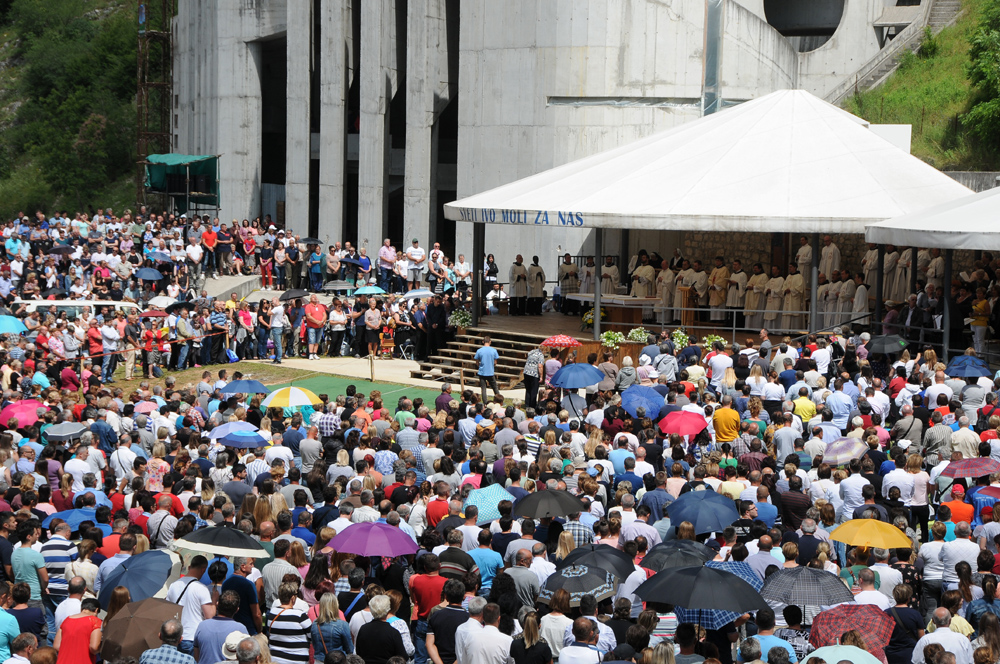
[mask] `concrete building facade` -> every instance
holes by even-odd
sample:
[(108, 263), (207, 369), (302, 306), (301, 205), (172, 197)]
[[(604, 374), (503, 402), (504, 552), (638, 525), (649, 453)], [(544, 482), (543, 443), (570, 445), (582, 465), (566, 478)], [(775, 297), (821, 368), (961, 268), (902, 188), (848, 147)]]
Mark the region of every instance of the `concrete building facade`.
[[(442, 204), (641, 138), (735, 103), (783, 88), (803, 88), (822, 96), (842, 82), (881, 48), (875, 23), (889, 0), (820, 0), (808, 3), (778, 0), (179, 0), (174, 27), (174, 151), (220, 154), (222, 219), (270, 218), (280, 226), (330, 242), (345, 239), (375, 251), (386, 236), (402, 249), (416, 236), (425, 247), (437, 240), (449, 256), (472, 255), (472, 225), (444, 220)], [(486, 247), (503, 267), (517, 254), (538, 255), (551, 275), (561, 253), (580, 254), (594, 250), (587, 231), (487, 228)], [(640, 245), (665, 254), (682, 244), (679, 231), (638, 238), (625, 233), (605, 239), (607, 252), (627, 254)]]

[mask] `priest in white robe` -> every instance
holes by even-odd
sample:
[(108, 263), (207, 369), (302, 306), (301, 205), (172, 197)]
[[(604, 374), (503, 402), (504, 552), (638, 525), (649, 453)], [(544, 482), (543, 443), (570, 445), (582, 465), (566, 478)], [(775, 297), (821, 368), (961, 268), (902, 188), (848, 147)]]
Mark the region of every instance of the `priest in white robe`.
[(859, 275), (855, 277), (856, 290), (854, 296), (851, 317), (857, 319), (853, 325), (865, 326), (869, 324), (869, 302), (868, 287), (865, 285), (863, 277)]
[(824, 328), (831, 329), (839, 325), (840, 320), (839, 295), (843, 284), (839, 270), (835, 270), (831, 276), (825, 300), (822, 309), (824, 314), (822, 319)]
[(811, 274), (812, 260), (813, 255), (811, 246), (806, 236), (800, 236), (800, 246), (796, 253), (795, 259), (799, 272), (803, 274)]
[(594, 257), (590, 256), (587, 260), (580, 273), (580, 293), (594, 294), (594, 289), (596, 278), (596, 267)]
[(778, 331), (780, 326), (780, 317), (784, 295), (784, 277), (781, 276), (779, 267), (774, 264), (771, 268), (771, 278), (766, 282), (764, 293), (766, 300), (766, 309), (763, 316), (764, 322), (764, 327), (771, 331)]
[(829, 276), (836, 270), (840, 270), (841, 256), (839, 248), (832, 241), (832, 237), (826, 234), (823, 238), (823, 246), (821, 249), (821, 256), (818, 270)]
[(767, 304), (765, 291), (769, 278), (760, 263), (755, 263), (752, 268), (752, 274), (748, 279), (746, 284), (744, 309), (746, 329), (757, 330), (763, 329), (764, 313)]
[(566, 253), (558, 269), (558, 281), (560, 289), (561, 301), (561, 310), (565, 314), (575, 313), (578, 309), (579, 302), (567, 298), (568, 295), (580, 293), (580, 288), (579, 269), (569, 253)]
[(692, 285), (697, 295), (697, 306), (703, 308), (708, 306), (708, 295), (709, 291), (708, 274), (704, 269), (701, 261), (695, 260), (692, 265), (694, 272), (693, 284)]
[(728, 282), (726, 300), (726, 307), (733, 318), (736, 329), (742, 329), (745, 324), (745, 318), (743, 314), (748, 280), (748, 275), (742, 268), (742, 263), (738, 260), (734, 260), (732, 264), (732, 270)]
[(656, 296), (660, 299), (660, 309), (658, 320), (664, 324), (670, 324), (673, 320), (673, 308), (675, 281), (675, 273), (670, 269), (668, 261), (664, 260), (661, 265), (661, 270), (657, 276), (655, 287)]
[(870, 287), (874, 287), (876, 280), (875, 270), (877, 269), (878, 255), (877, 245), (873, 243), (868, 243), (868, 249), (861, 262), (864, 279), (864, 283)]
[(927, 284), (933, 284), (939, 292), (941, 292), (943, 283), (944, 273), (944, 259), (939, 248), (932, 248), (930, 251), (931, 258), (928, 264), (926, 275)]
[(720, 256), (715, 258), (715, 266), (709, 275), (708, 280), (710, 315), (710, 320), (715, 321), (723, 321), (726, 319), (725, 308), (730, 276), (730, 271), (724, 264), (724, 259)]
[(798, 272), (797, 264), (792, 263), (789, 268), (789, 275), (785, 278), (783, 286), (784, 297), (782, 304), (782, 329), (787, 330), (799, 330), (805, 328), (804, 314), (797, 313), (805, 309), (804, 300), (806, 291), (805, 282), (802, 274)]
[(617, 265), (613, 265), (613, 258), (607, 255), (605, 264), (601, 270), (601, 290), (602, 294), (616, 294), (618, 285), (620, 282), (620, 274)]
[(693, 307), (692, 300), (685, 298), (685, 291), (680, 290), (683, 286), (690, 288), (694, 282), (694, 272), (688, 260), (684, 259), (681, 264), (681, 268), (677, 273), (675, 278), (674, 301), (674, 317), (676, 322), (682, 319), (682, 309)]
[(655, 271), (652, 265), (649, 264), (649, 257), (644, 253), (639, 256), (639, 262), (632, 273), (632, 285), (630, 295), (634, 297), (645, 298), (653, 296), (653, 292), (655, 277)]
[(852, 317), (853, 305), (855, 294), (858, 287), (855, 279), (851, 278), (850, 273), (846, 270), (842, 270), (842, 285), (838, 297), (840, 316), (840, 325), (846, 325)]

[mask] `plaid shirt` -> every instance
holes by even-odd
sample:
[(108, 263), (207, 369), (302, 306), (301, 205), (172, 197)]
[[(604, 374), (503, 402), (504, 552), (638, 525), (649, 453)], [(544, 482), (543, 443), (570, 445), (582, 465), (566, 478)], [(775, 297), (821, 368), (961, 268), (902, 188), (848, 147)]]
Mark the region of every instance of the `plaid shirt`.
[(144, 651), (140, 659), (140, 664), (195, 664), (195, 659), (190, 655), (180, 652), (176, 646), (164, 644), (158, 648)]
[(332, 437), (340, 427), (341, 421), (339, 417), (334, 413), (323, 413), (316, 424), (322, 437)]
[(567, 521), (563, 527), (564, 532), (570, 532), (574, 539), (576, 547), (580, 547), (594, 543), (595, 539), (594, 532), (591, 528), (577, 521)]
[(341, 576), (335, 583), (334, 593), (338, 594), (351, 591), (350, 585), (347, 577)]
[(750, 452), (749, 442), (752, 440), (757, 438), (746, 433), (741, 433), (737, 438), (730, 442), (733, 456), (737, 459)]

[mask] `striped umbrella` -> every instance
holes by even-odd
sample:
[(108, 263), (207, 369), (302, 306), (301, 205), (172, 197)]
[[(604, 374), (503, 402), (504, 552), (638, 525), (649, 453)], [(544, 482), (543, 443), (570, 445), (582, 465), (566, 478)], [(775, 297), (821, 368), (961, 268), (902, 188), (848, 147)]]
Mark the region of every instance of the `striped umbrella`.
[(828, 443), (826, 450), (823, 455), (823, 462), (828, 464), (833, 467), (844, 466), (848, 464), (853, 460), (859, 458), (867, 451), (868, 447), (861, 439), (846, 437)]
[[(688, 609), (677, 606), (675, 612), (679, 623), (684, 622), (698, 624), (708, 629), (716, 630), (736, 620), (741, 615), (731, 611), (711, 609)], [(704, 565), (733, 573), (751, 585), (756, 590), (760, 592), (764, 583), (747, 563), (734, 561), (709, 561)]]
[(506, 500), (514, 502), (516, 498), (499, 484), (494, 484), (484, 488), (471, 491), (463, 506), (463, 510), (471, 505), (476, 506), (478, 510), (477, 525), (488, 523), (500, 518), (498, 507), (499, 502)]
[(290, 408), (313, 405), (321, 403), (321, 400), (312, 392), (304, 388), (292, 387), (286, 387), (273, 392), (260, 404), (264, 407)]
[(580, 341), (567, 335), (559, 334), (550, 337), (543, 341), (540, 345), (545, 347), (562, 348), (580, 347), (582, 345)]

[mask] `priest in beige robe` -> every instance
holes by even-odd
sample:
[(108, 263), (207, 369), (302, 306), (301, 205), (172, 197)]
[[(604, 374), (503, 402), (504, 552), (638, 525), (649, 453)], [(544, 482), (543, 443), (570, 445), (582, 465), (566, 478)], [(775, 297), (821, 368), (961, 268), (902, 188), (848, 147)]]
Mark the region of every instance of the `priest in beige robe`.
[(931, 258), (926, 272), (926, 278), (927, 284), (933, 284), (939, 292), (941, 292), (944, 275), (944, 261), (939, 248), (931, 248), (930, 253)]
[(661, 270), (657, 276), (655, 287), (656, 296), (660, 299), (660, 309), (658, 317), (659, 321), (664, 324), (670, 324), (673, 320), (673, 308), (675, 281), (675, 273), (670, 269), (668, 261), (664, 260), (661, 265)]
[(755, 263), (751, 269), (753, 274), (748, 278), (745, 290), (746, 294), (744, 306), (745, 322), (746, 329), (757, 330), (763, 329), (764, 311), (766, 304), (766, 298), (765, 291), (769, 278), (760, 263)]
[(763, 327), (773, 332), (778, 330), (780, 323), (780, 317), (784, 295), (783, 291), (784, 287), (784, 280), (777, 265), (772, 265), (771, 270), (771, 276), (765, 284), (764, 297), (765, 295), (765, 311), (763, 316), (764, 322)]
[(697, 301), (700, 308), (708, 307), (708, 295), (709, 291), (708, 274), (704, 269), (701, 261), (696, 260), (691, 264), (694, 271), (694, 275), (692, 287), (697, 294)]
[[(821, 248), (821, 254), (819, 267), (819, 271), (830, 276), (835, 270), (839, 270), (841, 261), (841, 254), (837, 245), (833, 243), (830, 235), (823, 236), (823, 245)], [(807, 274), (804, 271), (799, 274)]]
[(558, 281), (560, 290), (561, 304), (561, 309), (564, 314), (574, 313), (578, 310), (579, 301), (568, 299), (567, 296), (579, 293), (580, 289), (579, 268), (573, 260), (571, 254), (567, 253), (564, 256), (563, 261), (558, 268)]
[(632, 285), (630, 295), (634, 297), (643, 298), (652, 297), (653, 293), (654, 283), (656, 275), (653, 266), (649, 264), (649, 257), (644, 253), (639, 256), (639, 262), (632, 273)]
[(881, 295), (883, 300), (892, 299), (891, 294), (893, 288), (897, 264), (899, 260), (899, 254), (894, 245), (886, 245), (883, 261), (883, 291)]
[(876, 282), (876, 275), (875, 270), (877, 269), (878, 257), (878, 252), (877, 245), (873, 243), (868, 243), (868, 249), (862, 260), (862, 270), (864, 277), (864, 283), (870, 287), (874, 286)]
[(799, 272), (803, 274), (810, 274), (812, 265), (812, 248), (806, 236), (800, 236), (800, 246), (796, 253), (795, 261), (798, 266)]
[(818, 275), (818, 283), (816, 299), (819, 325), (821, 326), (825, 325), (824, 316), (823, 314), (832, 284), (825, 274), (821, 272)]
[(708, 277), (708, 287), (709, 291), (708, 295), (710, 310), (710, 320), (715, 321), (724, 321), (726, 317), (725, 309), (730, 276), (730, 271), (724, 264), (724, 260), (720, 255), (715, 258), (715, 265)]
[(620, 275), (618, 267), (614, 264), (612, 256), (607, 256), (605, 265), (601, 268), (601, 290), (602, 294), (616, 294), (618, 285), (620, 282)]
[(681, 268), (675, 277), (674, 304), (674, 315), (675, 321), (680, 321), (683, 317), (682, 309), (694, 306), (691, 300), (685, 298), (686, 291), (681, 290), (681, 287), (691, 287), (694, 282), (694, 272), (689, 261), (685, 258), (681, 264)]
[(856, 288), (850, 317), (856, 319), (853, 325), (865, 326), (869, 324), (869, 316), (867, 315), (870, 311), (869, 296), (869, 290), (862, 277), (859, 274), (855, 279)]
[(898, 302), (907, 302), (910, 288), (910, 276), (913, 263), (915, 248), (903, 248), (899, 250), (899, 257), (893, 277), (892, 289), (889, 293), (888, 297)]
[(747, 273), (743, 271), (741, 261), (735, 259), (732, 264), (732, 269), (728, 281), (726, 299), (725, 305), (732, 319), (736, 329), (741, 329), (745, 324), (744, 315), (743, 315), (748, 277)]
[(528, 283), (527, 284), (528, 274), (527, 269), (523, 263), (523, 258), (520, 254), (516, 256), (515, 262), (509, 270), (509, 281), (508, 292), (510, 299), (510, 315), (517, 316), (526, 315), (527, 309)]
[(840, 319), (840, 308), (839, 295), (843, 284), (839, 270), (834, 270), (829, 281), (829, 287), (826, 293), (826, 297), (822, 304), (816, 303), (822, 307), (823, 317), (819, 319), (822, 323), (823, 327), (830, 330), (839, 325)]
[(594, 294), (595, 291), (596, 273), (595, 257), (589, 256), (580, 273), (580, 284), (579, 293)]
[(797, 265), (792, 263), (789, 268), (789, 275), (784, 279), (783, 290), (784, 296), (782, 304), (782, 328), (787, 331), (804, 329), (805, 324), (804, 315), (800, 313), (804, 308), (804, 301), (806, 290), (804, 278), (798, 271)]
[(857, 288), (858, 288), (856, 280), (852, 278), (848, 270), (843, 270), (841, 274), (842, 278), (842, 284), (838, 298), (840, 317), (839, 323), (842, 325), (848, 324), (852, 317), (853, 305)]
[(527, 313), (530, 315), (540, 316), (542, 312), (542, 304), (545, 298), (545, 273), (543, 269), (540, 265), (538, 256), (533, 256), (533, 263), (528, 269), (528, 309)]

